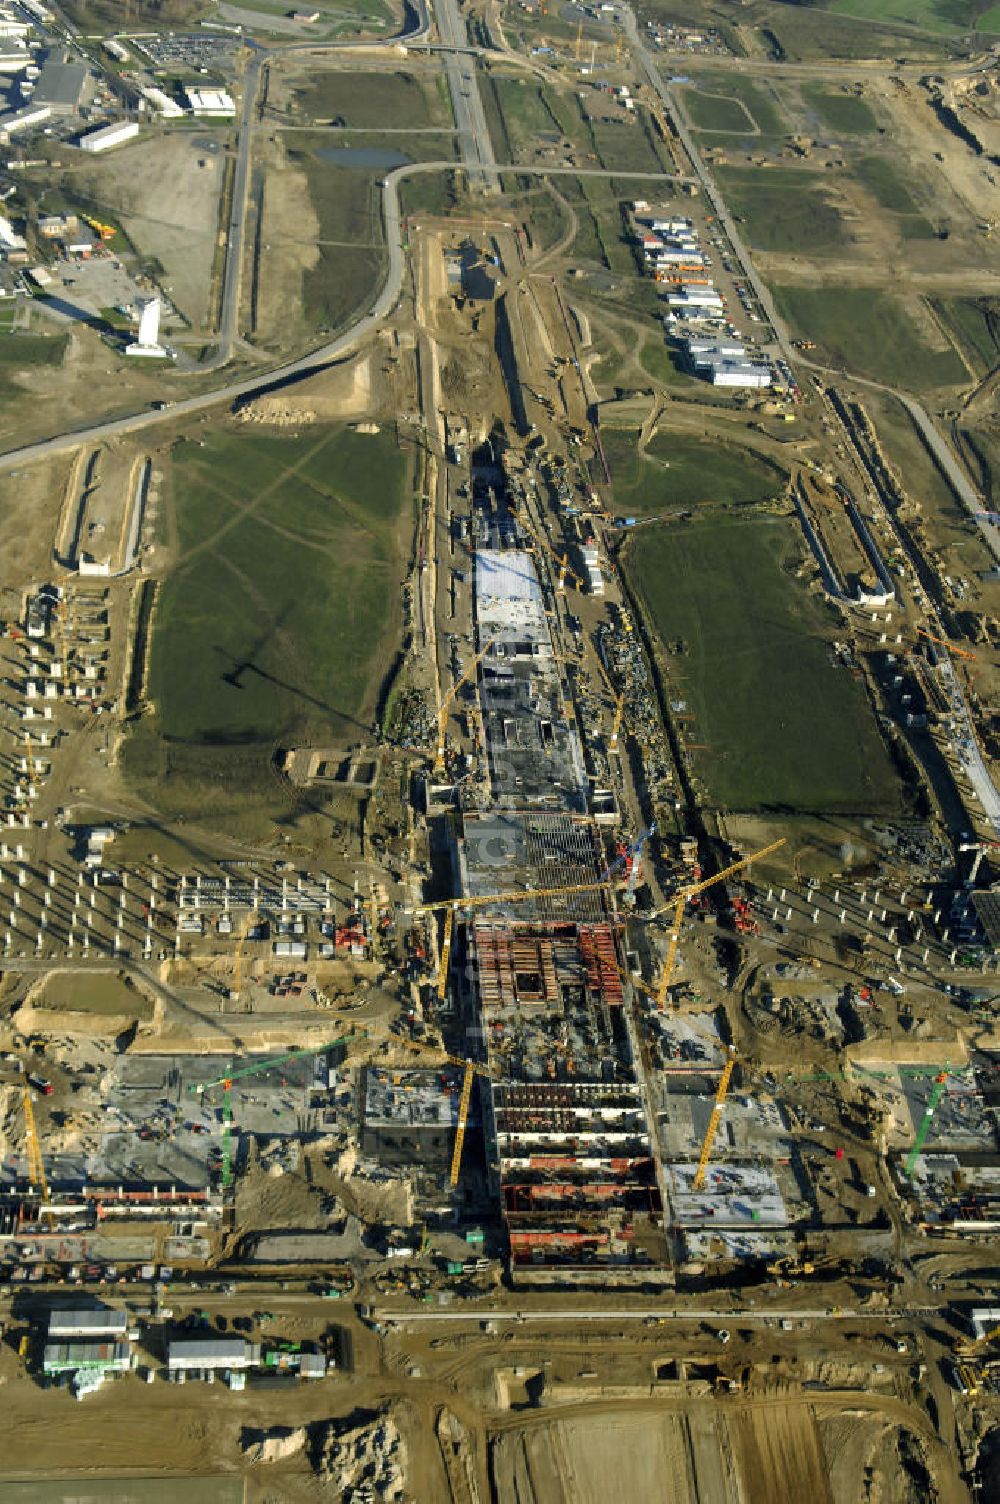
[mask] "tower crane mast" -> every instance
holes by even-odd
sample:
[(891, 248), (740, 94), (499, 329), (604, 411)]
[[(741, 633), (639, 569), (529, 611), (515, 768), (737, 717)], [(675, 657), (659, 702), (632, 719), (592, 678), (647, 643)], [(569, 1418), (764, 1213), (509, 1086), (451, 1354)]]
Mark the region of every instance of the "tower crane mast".
[(682, 890), (675, 896), (673, 918), (667, 955), (660, 981), (658, 1005), (661, 1009), (665, 1007), (667, 994), (674, 973), (685, 906), (691, 898), (749, 866), (756, 860), (768, 855), (785, 844), (785, 837), (726, 867), (712, 877)]
[(720, 1078), (708, 1125), (702, 1145), (699, 1161), (692, 1184), (692, 1191), (696, 1193), (702, 1190), (716, 1135), (729, 1089), (731, 1079), (736, 1063), (735, 1053), (731, 1051)]

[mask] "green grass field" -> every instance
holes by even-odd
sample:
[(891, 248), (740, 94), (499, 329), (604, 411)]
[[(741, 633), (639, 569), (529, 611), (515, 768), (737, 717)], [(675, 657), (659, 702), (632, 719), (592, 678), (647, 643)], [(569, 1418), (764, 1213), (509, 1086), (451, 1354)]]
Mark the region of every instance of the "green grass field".
[(954, 334), (972, 364), (984, 375), (993, 369), (1000, 359), (1000, 299), (985, 297), (980, 299), (962, 298), (932, 300), (935, 310)]
[(993, 0), (834, 0), (830, 10), (837, 14), (876, 21), (901, 23), (935, 33), (979, 30), (995, 32), (1000, 30), (1000, 8), (993, 4)]
[(841, 251), (848, 242), (840, 214), (827, 200), (825, 187), (819, 175), (805, 170), (774, 168), (764, 171), (719, 167), (716, 172), (730, 209), (745, 224), (750, 245), (755, 249), (784, 253), (806, 252), (819, 255), (826, 251)]
[(904, 178), (896, 169), (891, 160), (885, 156), (867, 155), (851, 164), (850, 172), (872, 195), (880, 206), (897, 216), (897, 225), (905, 239), (929, 239), (935, 236), (935, 228), (921, 211), (921, 207)]
[(822, 357), (835, 366), (912, 392), (964, 384), (969, 380), (964, 365), (953, 348), (935, 349), (925, 344), (904, 301), (890, 295), (864, 288), (816, 289), (774, 286), (772, 290), (780, 312), (798, 337), (816, 341)]
[(49, 336), (45, 335), (11, 333), (0, 338), (0, 365), (14, 367), (22, 365), (55, 365), (62, 363), (69, 337), (63, 334)]
[(788, 520), (715, 518), (679, 527), (649, 529), (628, 544), (624, 563), (660, 640), (684, 645), (669, 661), (677, 677), (669, 679), (671, 693), (682, 695), (694, 717), (691, 740), (708, 745), (708, 751), (692, 753), (696, 770), (718, 806), (733, 810), (784, 809), (812, 812), (887, 813), (900, 808), (899, 785), (861, 688), (844, 668), (832, 666), (829, 642), (833, 627), (824, 610), (789, 573), (802, 553), (797, 527)]
[(916, 214), (920, 212), (920, 206), (888, 157), (868, 155), (851, 164), (851, 175), (859, 179), (883, 208), (898, 214)]
[(0, 399), (11, 400), (25, 395), (25, 388), (15, 377), (15, 373), (21, 368), (58, 365), (62, 363), (68, 343), (68, 335), (43, 335), (6, 332), (0, 335)]
[(144, 718), (128, 766), (136, 776), (156, 779), (173, 771), (197, 783), (222, 778), (231, 797), (244, 782), (269, 778), (266, 766), (276, 738), (334, 739), (357, 734), (357, 718), (370, 722), (379, 685), (400, 629), (400, 581), (406, 568), (408, 463), (391, 434), (359, 435), (343, 428), (315, 428), (293, 438), (232, 429), (206, 430), (204, 445), (190, 441), (177, 444), (170, 457), (177, 563), (162, 586), (154, 622), (148, 687), (156, 718)]
[(318, 74), (307, 88), (297, 93), (296, 100), (300, 113), (312, 120), (341, 120), (345, 126), (357, 129), (420, 129), (428, 127), (451, 127), (453, 120), (444, 79), (427, 81), (407, 72), (385, 73), (343, 71)]
[(644, 370), (656, 381), (668, 387), (690, 391), (696, 386), (703, 390), (703, 385), (688, 371), (683, 368), (681, 354), (667, 347), (660, 336), (645, 340), (639, 353), (639, 361)]
[(781, 492), (787, 476), (757, 453), (677, 433), (659, 432), (649, 444), (646, 456), (639, 453), (635, 430), (602, 429), (601, 438), (612, 474), (615, 511), (621, 513), (640, 515), (675, 512), (703, 503), (729, 505), (762, 502)]
[(295, 137), (296, 146), (287, 153), (289, 161), (307, 173), (310, 198), (319, 222), (318, 261), (303, 277), (304, 314), (311, 330), (332, 331), (346, 323), (354, 312), (372, 296), (381, 279), (386, 256), (382, 248), (383, 234), (375, 171), (336, 166), (318, 154), (332, 145), (324, 134), (307, 132)]
[[(779, 105), (767, 89), (738, 73), (720, 72), (701, 74), (699, 94), (687, 90), (684, 96), (686, 105), (694, 97), (709, 95), (723, 96), (743, 106), (750, 119), (763, 135), (780, 135), (788, 128)], [(741, 123), (733, 127), (738, 133), (746, 134), (748, 126), (744, 113), (740, 111)], [(724, 130), (730, 128), (717, 124), (706, 128)], [(730, 116), (735, 122), (736, 114)]]
[(691, 88), (684, 91), (684, 103), (692, 124), (699, 130), (724, 132), (736, 134), (752, 134), (757, 132), (756, 121), (740, 101), (729, 96), (700, 91)]
[(987, 506), (991, 509), (997, 509), (1000, 504), (1000, 435), (987, 429), (963, 429), (962, 436), (971, 450), (974, 464)]
[(803, 85), (800, 92), (804, 101), (818, 116), (824, 126), (830, 130), (859, 135), (875, 133), (878, 129), (878, 124), (868, 104), (862, 99), (851, 93), (815, 85)]

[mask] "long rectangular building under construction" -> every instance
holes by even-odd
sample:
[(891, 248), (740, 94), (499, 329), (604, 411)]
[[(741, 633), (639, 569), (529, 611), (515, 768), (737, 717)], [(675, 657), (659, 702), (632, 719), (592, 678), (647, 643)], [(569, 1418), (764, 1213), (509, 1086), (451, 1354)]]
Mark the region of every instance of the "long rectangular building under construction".
[(665, 1264), (661, 1193), (629, 1012), (624, 1006), (624, 973), (612, 896), (601, 875), (605, 864), (594, 821), (587, 812), (587, 780), (582, 746), (568, 704), (533, 556), (518, 548), (490, 547), (475, 553), (476, 626), (480, 646), (492, 645), (480, 664), (479, 691), (493, 807), (464, 814), (456, 861), (459, 892), (478, 900), (464, 934), (474, 998), (474, 1027), (483, 1041), (491, 1080), (481, 1080), (487, 1161), (509, 1242), (512, 1275), (523, 1279), (597, 1268), (650, 1271)]

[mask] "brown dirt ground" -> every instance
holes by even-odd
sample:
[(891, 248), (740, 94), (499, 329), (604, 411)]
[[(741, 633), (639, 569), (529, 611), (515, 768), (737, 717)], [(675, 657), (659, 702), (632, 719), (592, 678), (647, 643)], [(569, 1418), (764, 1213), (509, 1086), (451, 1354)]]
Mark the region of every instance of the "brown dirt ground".
[(315, 242), (319, 234), (319, 223), (309, 198), (307, 173), (289, 164), (283, 143), (276, 141), (268, 149), (268, 165), (264, 188), (256, 333), (262, 342), (284, 346), (294, 343), (302, 328), (302, 288), (304, 274), (316, 264), (319, 255)]

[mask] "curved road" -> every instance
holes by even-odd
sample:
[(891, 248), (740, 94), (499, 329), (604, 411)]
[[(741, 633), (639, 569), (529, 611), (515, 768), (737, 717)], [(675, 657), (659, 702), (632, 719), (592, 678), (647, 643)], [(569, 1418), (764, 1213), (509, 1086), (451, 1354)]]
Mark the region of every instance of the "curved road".
[[(454, 171), (459, 164), (452, 159), (410, 164), (395, 169), (382, 180), (384, 232), (389, 263), (385, 280), (370, 310), (339, 336), (296, 360), (195, 396), (174, 401), (165, 410), (144, 410), (68, 432), (0, 454), (0, 473), (89, 444), (120, 436), (205, 411), (220, 404), (251, 396), (292, 379), (317, 372), (334, 362), (375, 329), (395, 306), (403, 282), (403, 239), (398, 187), (407, 177), (427, 172)], [(523, 175), (549, 176), (555, 174), (604, 178), (689, 182), (687, 178), (658, 174), (595, 169), (538, 167), (496, 163), (496, 171), (511, 171)]]

